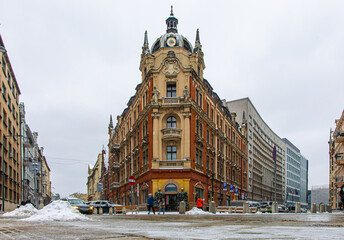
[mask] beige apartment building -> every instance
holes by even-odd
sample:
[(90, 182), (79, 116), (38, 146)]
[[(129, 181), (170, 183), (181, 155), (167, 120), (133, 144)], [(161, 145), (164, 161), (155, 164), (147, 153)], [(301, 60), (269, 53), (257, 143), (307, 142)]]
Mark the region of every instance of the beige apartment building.
[(248, 158), (247, 170), (248, 176), (247, 180), (248, 192), (248, 199), (256, 201), (269, 201), (274, 200), (275, 184), (273, 153), (272, 154), (274, 146), (276, 146), (276, 157), (277, 161), (276, 166), (276, 201), (282, 204), (285, 200), (285, 144), (283, 141), (265, 122), (256, 109), (249, 98), (245, 98), (236, 100), (224, 102), (232, 112), (237, 113), (237, 121), (240, 123), (247, 123)]
[(0, 183), (0, 197), (1, 201), (0, 203), (2, 211), (9, 211), (15, 209), (20, 202), (21, 198), (21, 139), (18, 135), (20, 134), (19, 103), (20, 90), (8, 55), (0, 34), (0, 63), (1, 61), (0, 78), (1, 93), (0, 100), (0, 135), (1, 153), (0, 170), (1, 174)]
[(101, 182), (101, 175), (104, 162), (104, 153), (99, 153), (101, 154), (98, 154), (97, 160), (94, 166), (93, 167), (89, 165), (88, 168), (88, 176), (89, 174), (87, 181), (87, 201), (91, 201), (100, 200), (101, 198), (101, 193), (97, 191), (97, 184)]
[(334, 131), (330, 131), (329, 150), (329, 161), (330, 171), (329, 176), (330, 174), (329, 181), (330, 179), (329, 186), (329, 204), (331, 204), (333, 209), (338, 209), (340, 200), (339, 192), (341, 187), (344, 186), (344, 112), (343, 110), (341, 117), (335, 121), (336, 126)]
[[(147, 198), (149, 193), (162, 195), (166, 201), (166, 210), (176, 210), (181, 197), (191, 205), (195, 204), (197, 197), (204, 198), (206, 204), (213, 200), (220, 205), (226, 205), (230, 200), (247, 199), (247, 175), (246, 171), (247, 155), (246, 126), (241, 126), (236, 122), (236, 118), (223, 103), (210, 84), (203, 76), (205, 65), (199, 31), (197, 29), (194, 47), (188, 39), (179, 33), (177, 28), (178, 20), (172, 12), (166, 20), (167, 27), (166, 32), (155, 40), (151, 48), (149, 48), (147, 32), (145, 34), (139, 69), (143, 75), (137, 86), (135, 95), (130, 98), (127, 105), (122, 114), (117, 117), (117, 121), (114, 126), (111, 118), (109, 126), (109, 164), (110, 173), (109, 177), (110, 187), (109, 200), (123, 204), (131, 203), (131, 188), (127, 177), (132, 176), (136, 179), (134, 190), (137, 204), (146, 206)], [(228, 184), (228, 188), (223, 187)]]

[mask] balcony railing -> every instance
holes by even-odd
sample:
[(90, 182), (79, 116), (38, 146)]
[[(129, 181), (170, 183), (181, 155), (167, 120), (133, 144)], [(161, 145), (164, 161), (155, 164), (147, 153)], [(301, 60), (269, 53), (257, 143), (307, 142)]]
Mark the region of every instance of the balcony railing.
[(163, 104), (180, 104), (180, 98), (178, 97), (179, 98), (175, 97), (177, 98), (163, 98), (162, 101), (163, 99)]
[(166, 129), (162, 129), (161, 131), (163, 135), (162, 138), (163, 140), (167, 140), (180, 139), (181, 137), (181, 131), (183, 130), (176, 128), (164, 128)]
[(184, 159), (182, 160), (161, 160), (156, 162), (158, 162), (158, 166), (156, 167), (160, 168), (175, 169), (181, 169), (188, 168), (192, 167), (190, 165), (191, 161)]
[(118, 170), (119, 170), (120, 166), (121, 165), (117, 162), (113, 162), (110, 169), (113, 171)]
[(113, 144), (111, 147), (111, 153), (115, 153), (119, 151), (120, 147), (120, 145), (118, 144)]
[(344, 153), (338, 153), (335, 155), (336, 163), (340, 165), (344, 165)]
[(339, 176), (335, 178), (335, 183), (338, 187), (339, 184), (339, 186), (344, 184), (344, 176)]
[(110, 186), (110, 190), (115, 190), (119, 188), (120, 187), (120, 183), (118, 182), (113, 182)]
[(344, 141), (344, 131), (338, 131), (336, 134), (336, 142), (341, 143), (343, 143)]

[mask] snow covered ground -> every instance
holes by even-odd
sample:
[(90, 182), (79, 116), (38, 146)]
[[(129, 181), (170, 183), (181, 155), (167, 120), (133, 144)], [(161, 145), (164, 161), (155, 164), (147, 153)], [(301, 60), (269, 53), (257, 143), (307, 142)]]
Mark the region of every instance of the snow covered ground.
[(22, 206), (10, 212), (4, 213), (3, 216), (6, 217), (28, 217), (34, 215), (38, 210), (31, 204), (27, 204)]
[(10, 212), (3, 214), (3, 217), (28, 217), (20, 220), (24, 221), (81, 221), (90, 220), (89, 218), (82, 214), (77, 210), (75, 209), (66, 201), (57, 200), (49, 204), (40, 210), (38, 210), (31, 204), (27, 204), (16, 209)]
[(25, 221), (17, 220), (12, 218), (0, 217), (0, 239), (7, 234), (13, 234), (8, 238), (21, 239), (104, 239), (135, 239), (139, 238), (162, 239), (343, 239), (344, 233), (344, 213), (296, 214), (231, 214), (191, 215), (180, 215), (175, 212), (164, 215), (148, 215), (146, 211), (139, 214), (115, 215), (92, 215), (88, 217), (94, 221), (90, 221)]

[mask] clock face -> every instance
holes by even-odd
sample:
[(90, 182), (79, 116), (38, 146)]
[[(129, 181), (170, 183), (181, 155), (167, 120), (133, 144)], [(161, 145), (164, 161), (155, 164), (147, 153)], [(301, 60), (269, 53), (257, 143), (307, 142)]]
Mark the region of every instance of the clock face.
[(171, 37), (167, 39), (167, 45), (171, 47), (175, 46), (176, 42), (176, 39), (172, 37)]

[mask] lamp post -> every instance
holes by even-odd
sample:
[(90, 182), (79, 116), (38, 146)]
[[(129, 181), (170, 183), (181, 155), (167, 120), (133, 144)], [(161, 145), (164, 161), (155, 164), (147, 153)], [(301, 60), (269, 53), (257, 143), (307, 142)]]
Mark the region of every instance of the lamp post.
[(263, 182), (262, 184), (263, 180), (263, 173), (261, 176), (261, 202), (263, 199), (262, 190)]

